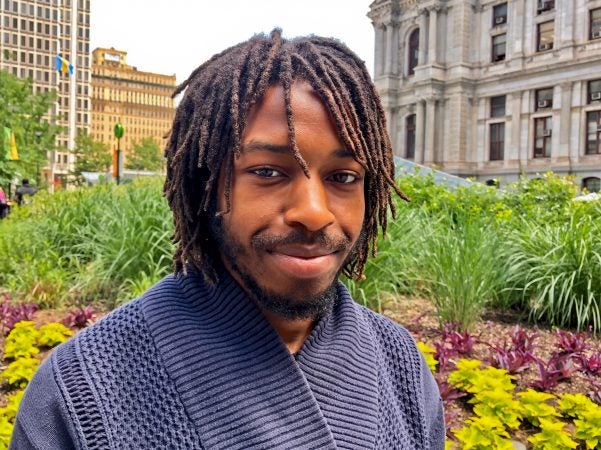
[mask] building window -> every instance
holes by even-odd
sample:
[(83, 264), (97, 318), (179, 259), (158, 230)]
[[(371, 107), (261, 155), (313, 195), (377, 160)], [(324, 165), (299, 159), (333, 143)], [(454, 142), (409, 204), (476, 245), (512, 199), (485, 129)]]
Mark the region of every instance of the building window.
[(535, 134), (534, 139), (534, 158), (550, 157), (551, 153), (552, 120), (552, 117), (543, 117), (534, 119)]
[(549, 21), (547, 22), (539, 23), (537, 26), (537, 52), (545, 51), (549, 50), (553, 48), (554, 34), (554, 21)]
[(496, 62), (500, 61), (505, 60), (506, 56), (506, 34), (500, 34), (492, 37), (492, 56), (491, 58), (492, 62)]
[(601, 190), (601, 179), (597, 177), (587, 177), (589, 178), (584, 178), (582, 184), (583, 189), (585, 189), (590, 193), (596, 192), (600, 192)]
[(535, 101), (536, 101), (535, 108), (536, 111), (552, 108), (553, 106), (553, 88), (547, 88), (543, 89), (536, 90)]
[(555, 1), (553, 0), (538, 0), (537, 5), (537, 14), (541, 14), (545, 12), (553, 10), (555, 7)]
[(490, 151), (489, 157), (491, 161), (500, 160), (504, 160), (504, 146), (505, 124), (504, 122), (500, 123), (496, 123), (490, 124), (490, 135), (489, 139), (490, 145), (489, 151)]
[(405, 144), (406, 152), (406, 159), (413, 159), (415, 156), (416, 127), (416, 114), (412, 114), (406, 117), (406, 140)]
[(588, 82), (587, 97), (587, 103), (594, 103), (601, 102), (601, 80), (593, 80)]
[(506, 115), (506, 96), (501, 96), (490, 97), (490, 117), (502, 117)]
[(508, 23), (507, 22), (507, 3), (502, 3), (493, 7), (493, 27)]
[(592, 111), (587, 113), (587, 139), (586, 154), (601, 154), (601, 111)]
[(601, 8), (597, 8), (590, 11), (590, 39), (601, 39)]
[(415, 29), (411, 34), (409, 38), (408, 66), (408, 74), (413, 76), (415, 67), (419, 64), (419, 29)]

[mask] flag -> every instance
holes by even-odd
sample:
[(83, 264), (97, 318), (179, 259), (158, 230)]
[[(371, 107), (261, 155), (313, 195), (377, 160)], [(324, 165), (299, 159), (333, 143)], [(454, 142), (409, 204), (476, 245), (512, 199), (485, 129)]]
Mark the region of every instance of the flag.
[(5, 126), (4, 128), (3, 139), (3, 153), (4, 157), (7, 161), (11, 159), (11, 142), (12, 130), (9, 128)]
[(16, 143), (15, 135), (11, 128), (4, 126), (3, 141), (4, 158), (7, 160), (19, 160), (18, 150)]
[(10, 160), (19, 160), (18, 149), (17, 150), (16, 140), (14, 132), (11, 131), (10, 152)]
[(56, 70), (65, 74), (72, 75), (74, 71), (74, 66), (66, 59), (58, 55), (57, 55), (55, 59), (55, 68)]

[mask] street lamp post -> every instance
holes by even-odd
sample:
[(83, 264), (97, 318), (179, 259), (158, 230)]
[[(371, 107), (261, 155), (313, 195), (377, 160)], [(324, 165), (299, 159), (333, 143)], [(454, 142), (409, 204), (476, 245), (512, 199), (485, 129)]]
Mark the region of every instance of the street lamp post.
[(117, 184), (120, 184), (121, 179), (123, 170), (123, 158), (122, 151), (120, 145), (120, 141), (124, 134), (124, 126), (119, 121), (114, 128), (114, 134), (117, 139), (117, 143), (116, 158), (113, 158), (113, 175), (115, 176)]

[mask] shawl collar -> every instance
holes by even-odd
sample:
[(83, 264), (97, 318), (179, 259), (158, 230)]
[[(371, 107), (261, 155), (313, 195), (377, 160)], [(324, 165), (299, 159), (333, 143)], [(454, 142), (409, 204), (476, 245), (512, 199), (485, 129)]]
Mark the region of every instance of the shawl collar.
[(149, 296), (143, 304), (143, 310), (156, 345), (188, 414), (197, 427), (205, 448), (335, 448), (360, 441), (362, 447), (374, 448), (377, 425), (378, 376), (371, 333), (358, 305), (354, 304), (345, 287), (339, 282), (339, 301), (332, 314), (322, 320), (305, 343), (296, 361), (261, 312), (227, 273), (222, 273), (219, 284), (214, 287), (206, 285), (199, 275), (169, 277), (162, 282), (177, 288), (166, 291), (180, 294)]

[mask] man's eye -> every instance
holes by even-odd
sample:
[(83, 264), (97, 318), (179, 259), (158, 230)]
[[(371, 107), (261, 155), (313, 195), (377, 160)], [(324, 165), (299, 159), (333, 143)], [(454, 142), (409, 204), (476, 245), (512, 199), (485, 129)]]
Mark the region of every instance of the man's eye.
[(331, 176), (331, 178), (334, 182), (344, 184), (349, 184), (353, 183), (359, 179), (359, 177), (358, 176), (351, 173), (341, 172), (343, 173), (337, 173)]
[(283, 176), (282, 172), (279, 171), (275, 169), (269, 168), (259, 168), (257, 169), (253, 169), (252, 172), (253, 173), (261, 177), (269, 178)]

